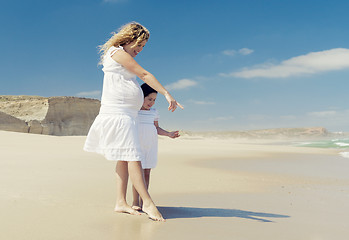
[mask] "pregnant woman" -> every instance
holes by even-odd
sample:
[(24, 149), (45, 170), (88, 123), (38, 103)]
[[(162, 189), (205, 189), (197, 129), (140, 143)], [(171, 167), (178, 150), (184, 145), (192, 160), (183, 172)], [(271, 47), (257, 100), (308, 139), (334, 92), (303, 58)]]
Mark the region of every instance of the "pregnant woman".
[(101, 62), (103, 66), (104, 77), (100, 111), (89, 131), (84, 147), (84, 151), (95, 152), (103, 155), (107, 160), (116, 161), (117, 185), (117, 193), (115, 209), (116, 212), (123, 212), (135, 215), (141, 214), (126, 203), (126, 196), (128, 177), (130, 176), (132, 182), (143, 201), (142, 210), (152, 219), (158, 221), (165, 221), (161, 214), (158, 210), (148, 192), (143, 176), (141, 163), (142, 157), (138, 132), (137, 114), (143, 103), (143, 93), (136, 79), (138, 77), (160, 93), (164, 95), (169, 104), (168, 109), (173, 112), (177, 107), (182, 107), (159, 82), (152, 74), (141, 67), (134, 59), (143, 49), (149, 38), (149, 31), (139, 23), (132, 22), (120, 28), (119, 32), (115, 33), (105, 44), (101, 46)]

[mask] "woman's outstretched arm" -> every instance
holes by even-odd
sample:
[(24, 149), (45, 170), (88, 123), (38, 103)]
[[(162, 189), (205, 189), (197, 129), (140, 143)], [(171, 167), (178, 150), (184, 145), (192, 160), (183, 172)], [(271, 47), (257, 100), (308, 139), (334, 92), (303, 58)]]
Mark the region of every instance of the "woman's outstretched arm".
[(115, 52), (112, 57), (113, 59), (114, 60), (124, 66), (126, 69), (135, 74), (143, 81), (156, 90), (160, 93), (164, 95), (169, 104), (169, 105), (168, 109), (174, 111), (177, 107), (178, 106), (183, 109), (183, 108), (171, 95), (164, 87), (155, 77), (154, 75), (153, 75), (138, 64), (131, 55), (126, 52), (122, 50)]

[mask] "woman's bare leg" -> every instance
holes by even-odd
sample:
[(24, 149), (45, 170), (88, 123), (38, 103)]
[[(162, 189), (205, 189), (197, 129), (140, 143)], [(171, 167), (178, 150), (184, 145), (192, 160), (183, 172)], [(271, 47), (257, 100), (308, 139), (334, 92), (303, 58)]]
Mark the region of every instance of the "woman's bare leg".
[(117, 187), (116, 202), (115, 209), (113, 209), (117, 212), (128, 213), (134, 215), (140, 215), (140, 213), (135, 210), (130, 206), (129, 206), (126, 201), (126, 197), (128, 178), (128, 162), (124, 161), (118, 161), (116, 165), (116, 173), (117, 183), (116, 181)]
[(142, 210), (146, 213), (147, 213), (150, 218), (157, 221), (165, 221), (161, 214), (158, 210), (151, 198), (147, 190), (147, 189), (143, 176), (143, 172), (140, 161), (130, 161), (128, 165), (128, 169), (132, 183), (142, 199), (143, 203), (143, 205)]

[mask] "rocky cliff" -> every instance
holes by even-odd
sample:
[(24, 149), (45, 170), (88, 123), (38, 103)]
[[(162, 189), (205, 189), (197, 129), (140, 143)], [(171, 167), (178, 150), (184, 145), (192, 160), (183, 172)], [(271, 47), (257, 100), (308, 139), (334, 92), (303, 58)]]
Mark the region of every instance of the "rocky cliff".
[(100, 105), (100, 101), (95, 99), (91, 99), (72, 97), (52, 97), (48, 98), (35, 96), (0, 96), (0, 130), (52, 135), (62, 136), (73, 135), (86, 135), (90, 127), (99, 111)]

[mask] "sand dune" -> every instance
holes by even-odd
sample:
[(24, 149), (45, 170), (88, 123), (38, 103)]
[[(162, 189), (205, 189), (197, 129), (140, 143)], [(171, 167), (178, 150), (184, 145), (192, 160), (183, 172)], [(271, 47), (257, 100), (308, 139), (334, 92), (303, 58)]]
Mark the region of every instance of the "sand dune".
[(0, 185), (1, 239), (21, 240), (26, 239), (75, 239), (93, 240), (154, 239), (235, 239), (239, 240), (272, 239), (294, 240), (303, 239), (328, 239), (345, 240), (349, 234), (347, 227), (347, 214), (349, 210), (349, 178), (347, 172), (349, 165), (348, 159), (341, 158), (336, 150), (325, 149), (299, 148), (287, 145), (274, 144), (270, 141), (249, 142), (230, 139), (222, 139), (185, 137), (177, 139), (159, 138), (159, 165), (153, 172), (150, 191), (160, 210), (167, 219), (166, 223), (153, 222), (144, 215), (139, 217), (114, 213), (115, 186), (114, 163), (107, 161), (99, 155), (81, 151), (85, 137), (62, 137), (28, 134), (0, 131)]

